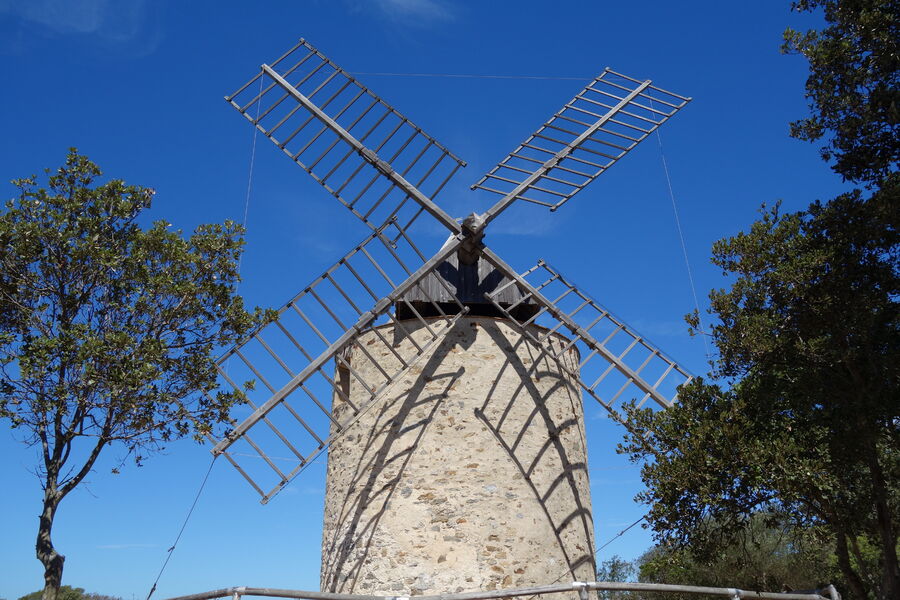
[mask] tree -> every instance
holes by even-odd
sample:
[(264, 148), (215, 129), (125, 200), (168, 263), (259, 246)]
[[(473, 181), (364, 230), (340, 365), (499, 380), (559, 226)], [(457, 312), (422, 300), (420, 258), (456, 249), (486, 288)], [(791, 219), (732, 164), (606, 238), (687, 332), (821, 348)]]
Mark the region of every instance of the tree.
[[(75, 588), (63, 584), (60, 588), (57, 596), (58, 600), (123, 600), (119, 597), (117, 597), (94, 593), (86, 593), (83, 588)], [(18, 600), (41, 600), (43, 593), (42, 589), (18, 598)]]
[[(826, 532), (835, 548), (839, 566), (853, 597), (899, 598), (896, 531), (900, 521), (900, 446), (898, 406), (900, 382), (900, 184), (896, 180), (865, 201), (858, 190), (794, 214), (781, 215), (776, 206), (745, 233), (715, 243), (712, 261), (735, 279), (730, 289), (711, 292), (711, 310), (719, 320), (710, 333), (720, 353), (712, 374), (720, 383), (698, 380), (682, 389), (677, 406), (665, 412), (631, 411), (637, 426), (622, 448), (635, 460), (656, 459), (641, 468), (648, 490), (639, 497), (651, 505), (650, 522), (660, 542), (677, 547), (691, 546), (700, 557), (710, 557), (748, 527), (756, 510), (775, 510), (795, 528)], [(860, 542), (877, 549), (881, 578), (869, 574)]]
[[(633, 562), (624, 560), (619, 555), (614, 555), (603, 561), (597, 567), (596, 580), (602, 582), (625, 582), (632, 581), (637, 573)], [(623, 600), (634, 596), (631, 592), (625, 591), (611, 591), (597, 590), (599, 600)]]
[[(636, 561), (639, 574), (639, 581), (683, 585), (699, 585), (715, 587), (735, 587), (748, 590), (789, 591), (820, 589), (838, 574), (832, 549), (805, 530), (793, 529), (775, 513), (761, 511), (752, 515), (746, 528), (713, 556), (703, 560), (692, 553), (689, 548), (674, 548), (656, 545)], [(682, 596), (678, 595), (672, 600), (681, 600)], [(683, 595), (685, 599), (695, 596)]]
[[(697, 557), (689, 547), (681, 548), (656, 545), (633, 561), (626, 561), (615, 555), (601, 563), (597, 570), (597, 581), (656, 583), (664, 584), (736, 588), (747, 590), (796, 591), (820, 589), (839, 575), (833, 549), (806, 530), (795, 530), (776, 513), (761, 511), (753, 515), (747, 527), (714, 554), (705, 558)], [(675, 592), (668, 592), (661, 596), (658, 592), (598, 591), (600, 600), (665, 598), (669, 600), (694, 600), (698, 595)]]
[(8, 202), (0, 218), (0, 414), (24, 435), (24, 442), (40, 447), (38, 474), (44, 491), (35, 551), (45, 570), (44, 600), (58, 600), (64, 560), (53, 544), (52, 530), (59, 503), (83, 481), (105, 449), (115, 446), (138, 463), (171, 440), (192, 434), (198, 440), (228, 418), (229, 408), (241, 399), (239, 394), (215, 392), (215, 367), (210, 357), (215, 348), (236, 340), (267, 315), (247, 313), (235, 291), (238, 280), (237, 261), (242, 248), (241, 227), (233, 222), (201, 226), (187, 239), (160, 220), (145, 230), (135, 222), (142, 210), (149, 208), (153, 190), (113, 180), (98, 185), (101, 170), (72, 148), (63, 166), (50, 175), (45, 189), (38, 186), (36, 177), (15, 180), (19, 195)]
[[(792, 124), (791, 135), (811, 141), (824, 140), (822, 155), (843, 178), (865, 184), (872, 193), (867, 200), (859, 189), (793, 214), (782, 215), (777, 207), (766, 211), (748, 232), (715, 243), (712, 262), (733, 278), (730, 288), (711, 292), (711, 311), (718, 320), (709, 333), (719, 351), (709, 382), (699, 379), (682, 389), (677, 407), (659, 414), (632, 410), (636, 426), (621, 449), (645, 464), (642, 473), (649, 490), (639, 497), (651, 504), (650, 523), (660, 543), (671, 549), (690, 547), (693, 558), (707, 561), (747, 532), (761, 510), (787, 524), (798, 534), (813, 535), (832, 548), (845, 586), (853, 597), (900, 598), (897, 533), (900, 526), (900, 302), (900, 193), (898, 117), (900, 49), (900, 4), (895, 0), (798, 0), (792, 7), (803, 12), (822, 9), (827, 26), (821, 31), (785, 31), (785, 51), (801, 53), (811, 62), (806, 88), (812, 114)], [(689, 321), (695, 329), (699, 323), (696, 314)]]
[(876, 183), (897, 169), (900, 158), (900, 24), (900, 3), (896, 0), (800, 0), (793, 3), (793, 8), (800, 11), (814, 11), (821, 8), (828, 26), (821, 31), (798, 32), (791, 29), (786, 30), (783, 52), (803, 54), (809, 61), (810, 73), (806, 83), (806, 94), (812, 114), (791, 124), (791, 136), (810, 141), (825, 140), (820, 154), (827, 161), (834, 160), (833, 169), (847, 180), (870, 184)]

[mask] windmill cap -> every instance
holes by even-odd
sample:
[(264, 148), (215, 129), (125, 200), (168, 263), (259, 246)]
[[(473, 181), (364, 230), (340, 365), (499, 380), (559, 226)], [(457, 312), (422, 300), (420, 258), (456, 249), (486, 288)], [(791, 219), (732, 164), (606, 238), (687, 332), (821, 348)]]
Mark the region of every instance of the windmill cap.
[[(503, 318), (507, 316), (485, 295), (501, 290), (492, 300), (504, 308), (514, 306), (510, 314), (517, 320), (526, 320), (538, 312), (538, 307), (530, 297), (524, 297), (517, 285), (508, 285), (511, 281), (480, 255), (470, 264), (460, 260), (460, 253), (453, 253), (395, 302), (395, 308), (398, 319), (416, 318), (412, 308), (423, 317), (439, 316), (438, 306), (444, 314), (455, 314), (460, 312), (460, 304), (467, 307), (470, 315)], [(455, 242), (456, 237), (452, 234), (442, 246), (442, 251)]]

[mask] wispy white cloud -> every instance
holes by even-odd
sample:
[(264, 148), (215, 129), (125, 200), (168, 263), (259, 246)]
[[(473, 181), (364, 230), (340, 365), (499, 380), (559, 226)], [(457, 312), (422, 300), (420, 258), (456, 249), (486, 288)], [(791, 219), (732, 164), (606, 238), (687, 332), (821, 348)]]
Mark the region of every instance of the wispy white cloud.
[(590, 484), (590, 488), (607, 488), (611, 486), (618, 486), (628, 484), (633, 484), (640, 483), (642, 480), (635, 478), (592, 478)]
[(629, 464), (627, 465), (622, 465), (601, 467), (591, 468), (590, 471), (591, 473), (605, 471), (613, 471), (634, 470), (640, 467), (634, 464)]
[(9, 14), (47, 27), (59, 33), (92, 33), (98, 29), (102, 21), (102, 13), (107, 0), (90, 0), (83, 2), (68, 2), (64, 0), (35, 0), (28, 2), (18, 2), (14, 0), (0, 0), (0, 13)]
[[(298, 243), (302, 245), (309, 253), (319, 259), (334, 259), (347, 250), (344, 246), (336, 240), (336, 236), (334, 232), (311, 228), (311, 229), (302, 233), (297, 236)], [(345, 217), (351, 218), (349, 214)]]
[(300, 486), (295, 483), (295, 484), (284, 489), (280, 493), (285, 496), (320, 496), (324, 495), (325, 491), (324, 487), (308, 486)]
[(606, 410), (601, 408), (598, 408), (591, 413), (588, 417), (589, 419), (594, 420), (605, 419), (618, 425), (618, 421)]
[(126, 543), (122, 544), (110, 544), (100, 545), (96, 546), (97, 549), (106, 550), (119, 550), (139, 548), (153, 548), (158, 546), (157, 544), (141, 543)]
[(492, 222), (488, 231), (492, 235), (541, 237), (553, 235), (564, 229), (569, 218), (569, 214), (551, 213), (545, 208), (521, 201), (517, 201), (510, 205), (496, 221)]
[(39, 26), (54, 34), (91, 36), (103, 42), (120, 46), (129, 43), (132, 53), (146, 54), (156, 48), (160, 38), (159, 32), (150, 26), (152, 19), (148, 19), (151, 7), (146, 0), (27, 0), (0, 0), (0, 16), (7, 15), (18, 19), (23, 23)]
[(635, 329), (643, 334), (651, 336), (665, 336), (686, 337), (688, 332), (688, 326), (684, 321), (672, 320), (668, 321), (637, 319), (632, 324)]
[(597, 527), (601, 529), (610, 528), (619, 528), (631, 525), (633, 524), (633, 521), (628, 521), (606, 522), (601, 521), (597, 523)]
[(404, 18), (417, 18), (435, 21), (443, 21), (452, 19), (453, 14), (446, 2), (440, 2), (436, 0), (375, 0), (381, 10), (388, 14)]
[(557, 232), (560, 228), (559, 220), (551, 218), (534, 218), (530, 219), (512, 218), (503, 218), (508, 216), (504, 215), (496, 220), (490, 230), (490, 234), (500, 235), (519, 236), (540, 237), (552, 235)]
[(350, 0), (350, 6), (355, 10), (375, 10), (387, 18), (409, 24), (423, 25), (438, 22), (445, 22), (454, 20), (456, 16), (455, 12), (451, 4), (443, 0)]

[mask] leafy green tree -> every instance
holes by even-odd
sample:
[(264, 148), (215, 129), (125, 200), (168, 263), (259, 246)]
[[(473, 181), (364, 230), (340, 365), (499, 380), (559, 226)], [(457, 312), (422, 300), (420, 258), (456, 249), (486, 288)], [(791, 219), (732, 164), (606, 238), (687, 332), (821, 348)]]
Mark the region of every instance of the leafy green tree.
[(870, 184), (876, 183), (897, 169), (900, 158), (900, 4), (895, 0), (800, 0), (793, 3), (794, 10), (814, 12), (821, 8), (828, 26), (820, 31), (786, 31), (783, 52), (803, 54), (809, 61), (810, 73), (806, 83), (806, 94), (812, 114), (791, 124), (791, 135), (800, 139), (825, 142), (820, 152), (826, 161), (834, 160), (833, 169), (847, 180)]
[[(57, 596), (58, 600), (123, 600), (119, 597), (110, 596), (94, 593), (86, 593), (83, 588), (75, 588), (63, 584), (60, 588)], [(41, 600), (43, 594), (43, 590), (39, 590), (18, 598), (18, 600)]]
[[(642, 476), (649, 489), (639, 497), (651, 505), (650, 522), (661, 544), (677, 547), (691, 546), (701, 558), (708, 559), (746, 530), (755, 511), (775, 509), (790, 521), (795, 530), (814, 528), (829, 535), (841, 572), (853, 597), (899, 598), (896, 538), (900, 517), (900, 414), (900, 232), (900, 184), (896, 181), (864, 201), (857, 190), (798, 213), (781, 215), (776, 206), (751, 227), (750, 231), (715, 243), (712, 261), (735, 279), (730, 289), (711, 292), (711, 310), (719, 320), (710, 333), (720, 353), (712, 374), (720, 384), (698, 380), (682, 389), (677, 406), (660, 413), (634, 411), (637, 428), (622, 448), (636, 460), (656, 459), (643, 465)], [(880, 575), (872, 578), (860, 545), (860, 539), (877, 549)]]
[(677, 407), (659, 414), (634, 410), (637, 426), (621, 449), (644, 463), (642, 473), (649, 490), (639, 497), (651, 505), (650, 522), (660, 544), (675, 553), (690, 546), (692, 560), (707, 564), (748, 533), (761, 510), (776, 516), (798, 535), (813, 535), (831, 549), (846, 590), (855, 598), (900, 598), (897, 535), (900, 519), (900, 300), (900, 193), (898, 117), (900, 49), (900, 4), (895, 0), (800, 0), (792, 4), (797, 11), (822, 11), (827, 26), (820, 31), (785, 31), (785, 51), (803, 54), (811, 63), (806, 92), (812, 114), (792, 124), (792, 136), (823, 143), (822, 155), (843, 178), (864, 184), (873, 191), (868, 200), (857, 190), (793, 214), (782, 215), (776, 205), (745, 233), (715, 243), (712, 260), (734, 283), (710, 294), (712, 312), (717, 319), (709, 334), (719, 350), (709, 382), (698, 379), (682, 390)]
[[(795, 530), (776, 513), (762, 511), (753, 514), (745, 528), (713, 556), (703, 559), (693, 554), (689, 548), (654, 547), (636, 560), (641, 582), (722, 587), (734, 587), (751, 590), (789, 591), (820, 589), (838, 575), (832, 549), (807, 530)], [(682, 596), (677, 596), (674, 600), (681, 600)]]
[(149, 208), (153, 190), (111, 180), (98, 185), (101, 169), (73, 149), (62, 167), (49, 174), (46, 188), (39, 187), (35, 176), (14, 181), (19, 191), (0, 216), (0, 416), (23, 434), (25, 443), (38, 446), (42, 458), (37, 470), (44, 491), (35, 551), (45, 570), (43, 600), (60, 600), (64, 558), (53, 545), (52, 530), (59, 503), (83, 481), (105, 449), (114, 446), (137, 463), (170, 440), (190, 435), (199, 439), (224, 420), (240, 394), (215, 393), (215, 371), (210, 352), (239, 338), (265, 315), (247, 313), (235, 291), (238, 280), (237, 262), (243, 243), (239, 224), (202, 225), (187, 239), (160, 220), (145, 230), (135, 222), (142, 210)]
[[(596, 580), (602, 582), (624, 582), (633, 581), (637, 573), (634, 562), (623, 560), (619, 555), (614, 555), (603, 561), (597, 567)], [(597, 590), (599, 600), (622, 600), (633, 597), (633, 593), (626, 591), (611, 591)]]

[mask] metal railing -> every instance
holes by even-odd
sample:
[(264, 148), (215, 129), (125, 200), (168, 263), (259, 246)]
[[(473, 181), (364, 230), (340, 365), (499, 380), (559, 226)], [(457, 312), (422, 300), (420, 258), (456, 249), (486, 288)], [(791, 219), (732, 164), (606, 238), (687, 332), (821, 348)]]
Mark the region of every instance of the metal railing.
[[(589, 591), (673, 593), (719, 596), (734, 599), (751, 598), (761, 600), (841, 600), (841, 596), (832, 584), (823, 589), (802, 593), (789, 593), (749, 591), (732, 588), (625, 582), (573, 582), (530, 587), (498, 590), (414, 596), (416, 600), (491, 600), (577, 591), (581, 600), (590, 600)], [(167, 600), (210, 600), (229, 597), (233, 600), (240, 600), (244, 596), (255, 596), (309, 600), (410, 600), (410, 596), (388, 596), (347, 594), (267, 588), (242, 587), (219, 589), (201, 593), (170, 598)]]

